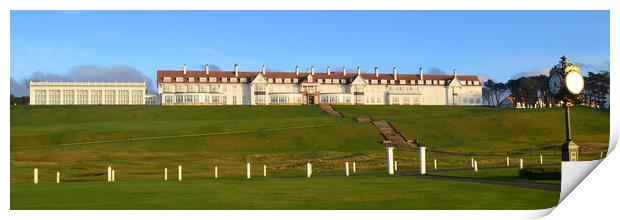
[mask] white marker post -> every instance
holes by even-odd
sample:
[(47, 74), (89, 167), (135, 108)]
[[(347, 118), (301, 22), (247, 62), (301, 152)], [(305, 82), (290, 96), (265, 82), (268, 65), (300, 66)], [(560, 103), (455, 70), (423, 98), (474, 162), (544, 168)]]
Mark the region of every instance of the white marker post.
[(115, 171), (113, 168), (112, 173), (112, 182), (115, 182)]
[(215, 179), (219, 178), (218, 177), (218, 166), (215, 166), (214, 175)]
[(420, 166), (420, 173), (421, 175), (425, 175), (426, 173), (426, 147), (420, 146), (422, 147), (419, 147)]
[(60, 183), (60, 172), (57, 172), (56, 175), (56, 183)]
[(349, 162), (345, 162), (345, 170), (346, 176), (349, 176)]
[(353, 173), (356, 173), (356, 162), (353, 162)]
[(477, 161), (474, 161), (474, 171), (477, 172), (478, 172), (478, 166)]
[(540, 163), (542, 166), (543, 162), (543, 157), (541, 153), (540, 158)]
[(519, 164), (520, 169), (523, 169), (523, 159), (521, 158), (520, 157)]
[(510, 166), (510, 159), (507, 155), (506, 160), (506, 165), (509, 166)]
[(394, 173), (395, 168), (394, 167), (393, 152), (394, 148), (392, 147), (387, 147), (387, 156), (388, 170), (388, 174), (393, 175)]
[(438, 160), (434, 159), (434, 169), (437, 170), (438, 169), (437, 166), (437, 161)]
[(312, 173), (312, 168), (310, 163), (307, 163), (307, 178), (310, 178)]
[(38, 168), (36, 168), (34, 169), (33, 178), (33, 182), (34, 184), (38, 184)]
[(112, 181), (112, 169), (109, 165), (107, 171), (108, 177), (107, 181), (110, 182)]
[(398, 169), (398, 161), (395, 161), (394, 164), (394, 170), (397, 171)]
[(267, 173), (266, 169), (266, 165), (264, 165), (263, 168), (263, 175), (265, 178)]
[(250, 165), (251, 167), (250, 163), (247, 163), (246, 165), (246, 169), (247, 179), (250, 179), (251, 178), (251, 174)]
[(182, 166), (180, 165), (178, 165), (178, 181), (182, 181)]
[(471, 157), (471, 166), (473, 169), (474, 165), (474, 159), (475, 158)]
[(167, 181), (168, 179), (168, 170), (166, 167), (164, 170), (164, 180)]

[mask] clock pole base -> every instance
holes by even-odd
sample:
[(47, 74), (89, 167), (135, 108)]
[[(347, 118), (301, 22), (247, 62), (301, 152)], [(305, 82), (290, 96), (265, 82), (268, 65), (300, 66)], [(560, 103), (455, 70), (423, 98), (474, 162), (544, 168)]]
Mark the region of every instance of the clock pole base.
[(569, 141), (562, 145), (561, 149), (562, 153), (562, 161), (579, 161), (579, 146), (573, 142), (571, 141)]

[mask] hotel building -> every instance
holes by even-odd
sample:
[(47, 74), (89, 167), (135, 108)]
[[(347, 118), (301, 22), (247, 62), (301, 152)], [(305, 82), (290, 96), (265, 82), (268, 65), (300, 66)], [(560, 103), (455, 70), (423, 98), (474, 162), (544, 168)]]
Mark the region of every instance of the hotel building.
[(239, 66), (235, 65), (233, 71), (210, 71), (207, 64), (204, 70), (196, 71), (188, 71), (185, 65), (182, 70), (157, 70), (157, 84), (159, 97), (162, 105), (300, 105), (324, 103), (348, 105), (481, 105), (482, 86), (477, 76), (473, 75), (457, 75), (456, 69), (452, 75), (425, 74), (421, 67), (417, 74), (403, 74), (397, 73), (397, 69), (393, 68), (391, 73), (380, 73), (378, 68), (374, 67), (374, 73), (361, 73), (360, 68), (354, 73), (348, 73), (344, 68), (340, 71), (333, 71), (328, 67), (325, 72), (315, 72), (314, 66), (302, 74), (297, 66), (293, 72), (275, 72), (269, 71), (263, 66), (261, 70), (256, 72), (239, 71)]

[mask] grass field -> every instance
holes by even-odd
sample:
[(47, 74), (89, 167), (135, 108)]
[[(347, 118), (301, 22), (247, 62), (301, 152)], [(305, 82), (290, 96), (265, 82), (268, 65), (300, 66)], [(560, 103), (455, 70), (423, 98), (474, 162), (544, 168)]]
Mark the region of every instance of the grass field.
[[(529, 209), (550, 207), (557, 203), (560, 193), (515, 187), (425, 179), (421, 177), (386, 177), (381, 175), (385, 169), (385, 152), (381, 143), (382, 137), (370, 123), (357, 123), (353, 117), (359, 115), (388, 120), (411, 138), (418, 138), (431, 149), (467, 152), (541, 150), (530, 154), (524, 153), (510, 158), (515, 165), (517, 157), (524, 158), (526, 164), (537, 164), (539, 152), (544, 154), (546, 163), (560, 162), (559, 154), (554, 156), (548, 146), (562, 143), (561, 109), (513, 111), (478, 107), (386, 106), (335, 106), (345, 114), (345, 118), (329, 118), (317, 106), (216, 106), (212, 107), (110, 106), (11, 106), (11, 209), (278, 209)], [(609, 130), (609, 114), (593, 110), (576, 108), (573, 115), (575, 142), (587, 143), (593, 153), (582, 156), (598, 159), (598, 151), (606, 149)], [(469, 156), (443, 154), (428, 152), (427, 168), (432, 170), (432, 160), (437, 158), (440, 169), (469, 167)], [(403, 169), (418, 169), (416, 152), (396, 150), (395, 158)], [(476, 156), (480, 166), (493, 166), (505, 164), (505, 155)], [(360, 177), (346, 179), (332, 175), (342, 175), (345, 161), (356, 161)], [(269, 178), (244, 179), (246, 161), (252, 163), (252, 172), (256, 175), (262, 174), (262, 165), (268, 165)], [(183, 183), (163, 182), (163, 170), (168, 167), (171, 179), (176, 178), (176, 165), (183, 165)], [(115, 167), (117, 181), (112, 185), (105, 183), (107, 166)], [(304, 179), (306, 162), (312, 162), (316, 176), (310, 180)], [(527, 181), (513, 177), (515, 171), (492, 174), (511, 181)], [(32, 184), (32, 168), (39, 168), (41, 185)], [(516, 197), (506, 204), (494, 202), (507, 194)], [(62, 173), (62, 184), (53, 184), (57, 170)], [(220, 179), (212, 181), (214, 166), (218, 166)], [(437, 192), (443, 192), (445, 197), (437, 198)], [(481, 173), (478, 178), (489, 176)], [(446, 205), (450, 201), (462, 201)]]

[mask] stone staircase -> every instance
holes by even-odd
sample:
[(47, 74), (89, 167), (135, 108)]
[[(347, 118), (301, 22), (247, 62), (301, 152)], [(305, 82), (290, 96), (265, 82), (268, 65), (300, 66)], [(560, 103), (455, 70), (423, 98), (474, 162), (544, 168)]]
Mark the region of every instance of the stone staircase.
[(415, 149), (416, 145), (409, 141), (399, 132), (387, 121), (381, 120), (373, 120), (372, 122), (379, 132), (383, 135), (384, 139), (384, 145), (394, 147), (400, 148)]
[(319, 104), (319, 107), (324, 111), (331, 117), (342, 117), (341, 113), (340, 113), (334, 109), (331, 105), (327, 104)]

